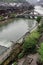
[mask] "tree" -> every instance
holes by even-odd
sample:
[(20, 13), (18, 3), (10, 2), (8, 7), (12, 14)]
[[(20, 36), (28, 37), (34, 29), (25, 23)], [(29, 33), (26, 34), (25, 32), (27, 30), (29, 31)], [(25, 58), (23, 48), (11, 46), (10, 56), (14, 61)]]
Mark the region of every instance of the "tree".
[(26, 2), (26, 0), (1, 0), (1, 2)]

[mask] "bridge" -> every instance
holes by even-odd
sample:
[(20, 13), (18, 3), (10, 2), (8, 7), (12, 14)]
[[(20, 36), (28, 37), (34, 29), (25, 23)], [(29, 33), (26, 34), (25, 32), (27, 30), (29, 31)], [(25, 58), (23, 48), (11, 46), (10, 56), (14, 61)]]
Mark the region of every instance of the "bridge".
[(20, 16), (24, 16), (31, 17), (29, 16), (34, 17), (40, 16), (43, 17), (43, 14), (38, 13), (37, 11), (31, 10), (26, 10), (28, 11), (24, 11), (23, 13), (15, 15), (17, 16), (15, 17)]

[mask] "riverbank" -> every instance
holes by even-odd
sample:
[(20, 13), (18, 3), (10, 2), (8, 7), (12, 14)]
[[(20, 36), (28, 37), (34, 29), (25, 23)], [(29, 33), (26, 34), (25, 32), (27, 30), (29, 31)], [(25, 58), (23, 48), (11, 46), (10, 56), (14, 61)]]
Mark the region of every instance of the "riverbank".
[[(13, 18), (14, 20), (15, 16), (15, 13), (14, 15), (13, 13), (9, 15), (4, 17), (5, 16), (0, 16), (0, 27), (7, 24), (11, 22)], [(9, 20), (9, 21), (8, 22), (8, 20)]]
[[(12, 51), (11, 51), (10, 57), (7, 58), (7, 60), (6, 59), (3, 65), (6, 64), (7, 65), (7, 63), (8, 63), (13, 60), (12, 59), (15, 59), (15, 56), (17, 56), (22, 49), (19, 48), (22, 48), (22, 45), (24, 45), (22, 44), (24, 41), (22, 43), (16, 42), (16, 48), (15, 48), (15, 45), (13, 45), (13, 47), (11, 47), (12, 48)], [(17, 51), (17, 55), (15, 55), (16, 53), (15, 53), (15, 49)], [(27, 36), (27, 33), (29, 34), (28, 32), (26, 33), (24, 36)], [(31, 31), (33, 28), (30, 30)], [(18, 48), (19, 45), (20, 47)], [(11, 60), (10, 58), (12, 58)], [(15, 43), (13, 42), (15, 44)], [(24, 26), (24, 25), (23, 25)], [(34, 28), (35, 28), (35, 27)], [(24, 38), (24, 37), (23, 37)], [(24, 39), (23, 39), (24, 40)], [(17, 44), (18, 43), (18, 44)], [(9, 55), (9, 54), (8, 54)], [(10, 59), (10, 60), (9, 59)]]
[(32, 19), (28, 18), (24, 17), (23, 16), (21, 17), (10, 17), (6, 19), (2, 20), (4, 19), (0, 20), (0, 27), (4, 25), (6, 25), (12, 22), (12, 20), (18, 19), (21, 18), (25, 19), (26, 18), (26, 19), (35, 20), (31, 18)]
[(12, 19), (10, 18), (6, 19), (8, 20), (0, 21), (0, 27), (1, 27), (8, 24), (12, 22), (12, 20), (14, 20), (14, 18)]
[[(28, 65), (29, 64), (29, 65), (37, 65), (37, 61), (39, 56), (39, 54), (37, 51), (41, 47), (39, 47), (40, 44), (39, 43), (43, 42), (43, 34), (42, 34), (43, 32), (41, 32), (43, 30), (43, 26), (42, 29), (40, 30), (40, 32), (38, 31), (38, 33), (40, 33), (40, 35), (36, 33), (33, 33), (35, 31), (31, 32), (31, 34), (26, 36), (25, 40), (24, 40), (24, 44), (23, 45), (25, 44), (25, 50), (30, 51), (31, 53), (27, 55), (26, 55), (26, 57), (23, 57), (23, 52), (20, 53), (20, 54), (18, 55), (19, 57), (18, 57), (20, 59), (16, 60), (16, 62), (15, 61), (13, 65), (15, 64), (16, 65), (15, 63), (17, 62), (17, 65)], [(37, 43), (36, 46), (37, 48), (35, 53), (33, 52), (34, 50), (32, 50), (32, 52), (30, 51), (31, 49), (30, 47), (33, 47), (31, 46), (31, 42), (33, 44), (34, 43), (35, 45), (36, 42), (35, 39), (34, 40), (32, 39), (32, 36), (35, 38), (36, 37), (37, 38), (36, 40), (37, 40)], [(40, 25), (38, 27), (40, 27)], [(29, 40), (29, 38), (31, 39)], [(28, 45), (27, 47), (26, 45)], [(32, 35), (30, 36), (30, 35)], [(26, 54), (26, 52), (25, 53)], [(28, 57), (28, 56), (30, 56)], [(36, 56), (38, 56), (36, 57)], [(26, 60), (26, 59), (28, 59)], [(34, 29), (35, 30), (35, 29)], [(40, 32), (41, 32), (41, 33)], [(33, 34), (32, 33), (33, 33)], [(35, 35), (34, 35), (35, 34)], [(40, 36), (41, 35), (41, 36)], [(29, 37), (28, 36), (29, 36)], [(38, 37), (39, 36), (39, 37)], [(30, 37), (31, 37), (31, 38)], [(31, 40), (31, 41), (30, 40)], [(33, 40), (33, 41), (32, 41)], [(25, 43), (26, 43), (26, 44)], [(30, 44), (29, 43), (30, 43)], [(29, 45), (28, 44), (29, 44)], [(34, 46), (34, 45), (33, 45)], [(30, 46), (30, 47), (29, 46)], [(29, 47), (29, 48), (28, 47)], [(30, 49), (29, 48), (30, 48)], [(33, 49), (33, 48), (32, 48)], [(28, 50), (27, 49), (28, 49)], [(34, 53), (34, 54), (33, 53)], [(22, 57), (23, 57), (23, 58)], [(22, 58), (22, 59), (21, 58)], [(40, 63), (40, 62), (39, 63)]]
[(1, 27), (10, 23), (16, 19), (22, 18), (23, 19), (35, 20), (35, 19), (30, 18), (32, 19), (24, 17), (23, 17), (11, 17), (0, 21), (0, 27)]
[[(22, 45), (25, 43), (25, 40), (26, 38), (28, 39), (29, 37), (31, 37), (30, 39), (31, 41), (30, 42), (33, 43), (31, 47), (34, 46), (33, 44), (35, 44), (36, 45), (36, 40), (37, 40), (37, 38), (39, 38), (40, 35), (39, 34), (37, 31), (34, 31), (34, 30), (37, 30), (37, 28), (39, 24), (37, 24), (33, 27), (20, 39), (16, 43), (17, 46), (16, 46), (16, 48), (15, 48), (15, 45), (13, 45), (11, 48), (13, 49), (9, 57), (5, 61), (3, 65), (6, 65), (9, 64), (9, 62), (13, 61), (15, 59), (15, 55), (17, 58), (18, 55), (23, 49)], [(17, 56), (15, 50), (19, 52), (17, 52)], [(22, 24), (24, 26), (24, 25)], [(34, 39), (34, 38), (36, 38)], [(22, 48), (20, 49), (20, 48)], [(14, 24), (14, 23), (13, 23)], [(32, 36), (32, 37), (31, 37)], [(21, 40), (22, 39), (22, 40)], [(35, 39), (36, 39), (36, 40)], [(35, 40), (35, 41), (34, 40)], [(14, 42), (13, 42), (14, 43)], [(34, 43), (35, 42), (35, 43)], [(18, 43), (18, 44), (17, 43)], [(26, 43), (27, 44), (27, 43)], [(30, 45), (30, 44), (29, 44)], [(28, 46), (27, 47), (28, 47)], [(13, 59), (13, 60), (12, 60)]]

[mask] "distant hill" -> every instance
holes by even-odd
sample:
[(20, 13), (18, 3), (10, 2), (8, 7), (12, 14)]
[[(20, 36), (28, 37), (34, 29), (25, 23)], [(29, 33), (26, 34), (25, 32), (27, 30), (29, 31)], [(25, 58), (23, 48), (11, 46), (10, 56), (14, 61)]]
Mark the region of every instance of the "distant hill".
[(23, 3), (21, 2), (26, 2), (26, 0), (0, 0), (0, 2), (16, 2), (19, 3), (17, 2)]
[(37, 0), (27, 0), (28, 2), (32, 4), (36, 4), (37, 2)]
[(43, 0), (38, 1), (41, 3), (43, 3)]
[(27, 0), (28, 2), (35, 5), (39, 5), (43, 4), (43, 0)]
[(43, 0), (41, 0), (37, 3), (40, 5), (43, 5)]

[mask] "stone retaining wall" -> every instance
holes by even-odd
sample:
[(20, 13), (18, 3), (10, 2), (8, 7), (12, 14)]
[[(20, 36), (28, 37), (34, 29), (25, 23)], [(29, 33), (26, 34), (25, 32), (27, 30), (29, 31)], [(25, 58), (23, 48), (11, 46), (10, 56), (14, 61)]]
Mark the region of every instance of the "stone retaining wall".
[(16, 46), (13, 46), (10, 56), (1, 64), (3, 65), (7, 65), (12, 61), (15, 59), (22, 49), (22, 45), (18, 44), (14, 45)]

